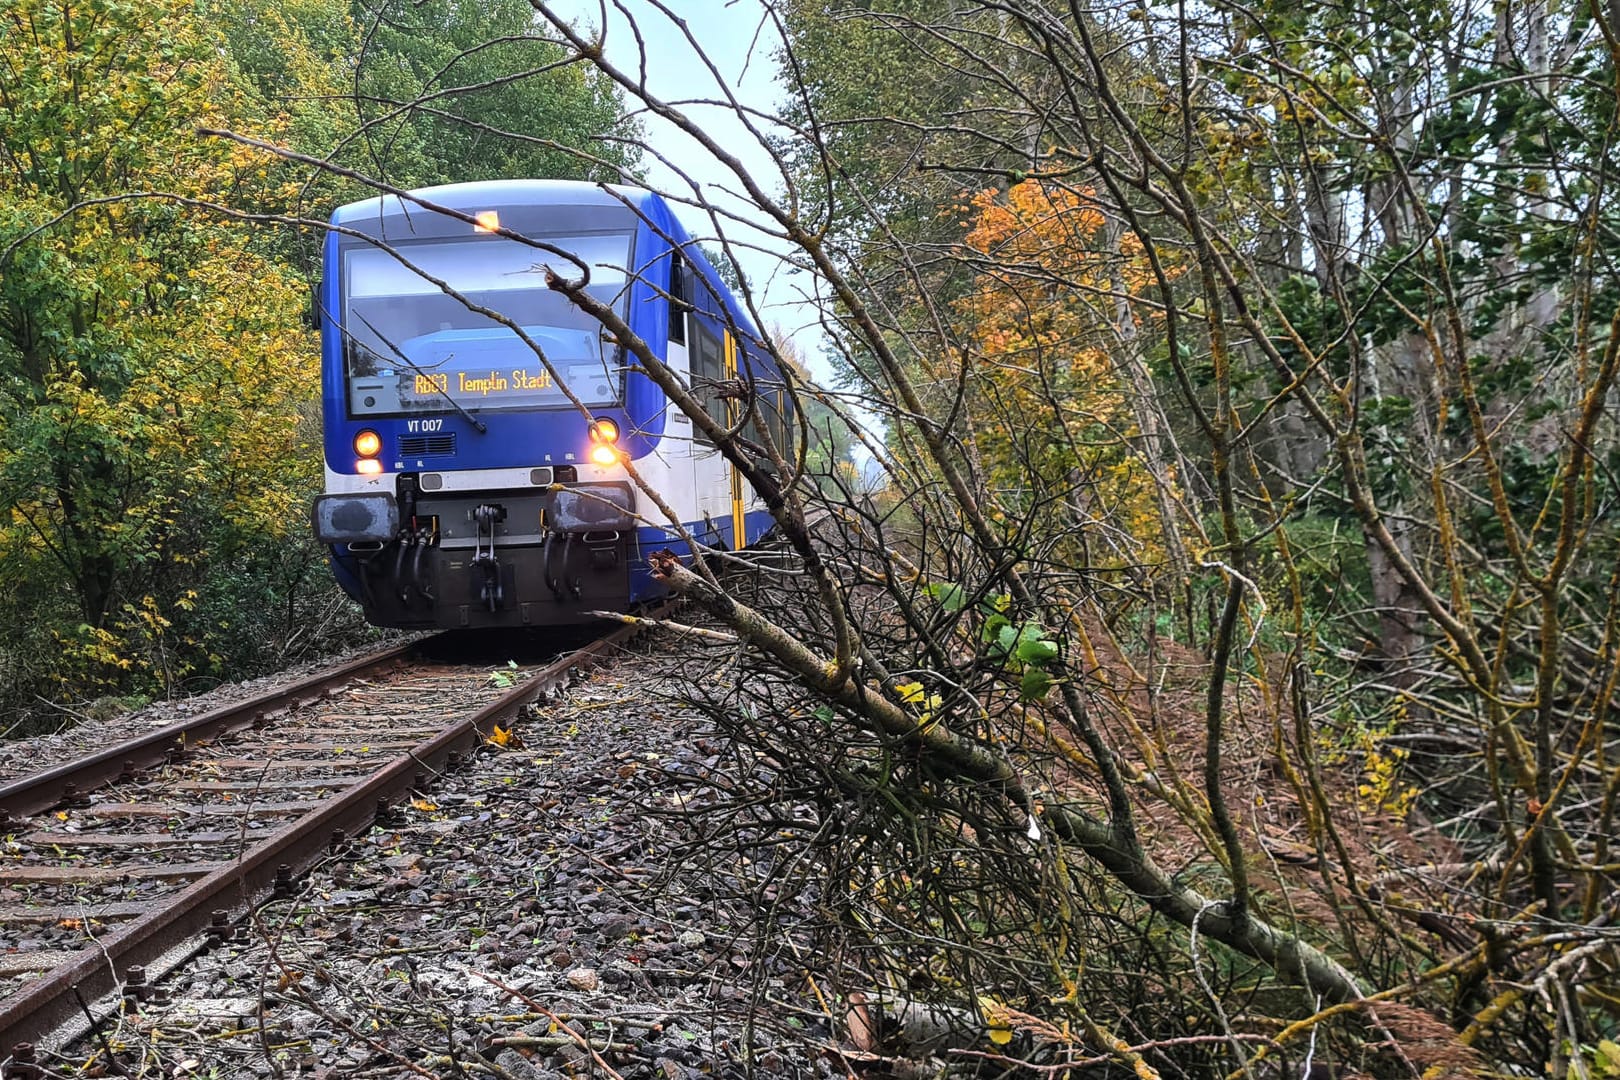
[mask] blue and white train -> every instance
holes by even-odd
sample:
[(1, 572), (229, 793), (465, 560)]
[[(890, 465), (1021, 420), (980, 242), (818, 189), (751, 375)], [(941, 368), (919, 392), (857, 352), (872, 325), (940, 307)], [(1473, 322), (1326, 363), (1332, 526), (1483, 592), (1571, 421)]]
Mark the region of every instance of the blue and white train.
[[(589, 267), (589, 294), (612, 306), (719, 421), (737, 415), (739, 386), (748, 386), (779, 443), (786, 432), (781, 383), (745, 313), (662, 199), (648, 191), (575, 182), (522, 180), (454, 184), (413, 193), (474, 223), (390, 195), (343, 206), (333, 214), (317, 301), (322, 343), (325, 491), (313, 508), (316, 536), (330, 547), (336, 578), (376, 625), (404, 628), (524, 627), (579, 622), (588, 610), (621, 610), (660, 594), (645, 555), (667, 548), (686, 554), (680, 534), (628, 479), (626, 459), (672, 509), (699, 544), (736, 550), (765, 533), (770, 516), (726, 460), (602, 328), (544, 281), (547, 264), (564, 277), (579, 278), (578, 265), (495, 232), (497, 227), (569, 252)], [(551, 366), (505, 324), (470, 309), (433, 279), (520, 325)], [(564, 396), (559, 380), (586, 406), (586, 416)]]

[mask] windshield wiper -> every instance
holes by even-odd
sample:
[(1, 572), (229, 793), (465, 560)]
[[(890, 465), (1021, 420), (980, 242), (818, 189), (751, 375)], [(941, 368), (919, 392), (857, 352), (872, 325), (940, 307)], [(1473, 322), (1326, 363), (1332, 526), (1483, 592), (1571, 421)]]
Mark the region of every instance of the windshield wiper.
[(389, 338), (384, 335), (363, 315), (356, 310), (353, 315), (368, 328), (378, 340), (382, 341), (400, 362), (413, 372), (422, 377), (425, 382), (481, 434), (487, 433), (487, 426), (442, 388), (432, 374), (409, 359)]

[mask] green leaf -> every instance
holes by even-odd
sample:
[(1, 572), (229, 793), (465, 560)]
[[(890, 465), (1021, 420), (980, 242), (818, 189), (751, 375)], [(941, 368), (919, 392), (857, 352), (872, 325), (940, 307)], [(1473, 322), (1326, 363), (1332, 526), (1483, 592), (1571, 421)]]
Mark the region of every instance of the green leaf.
[(953, 613), (962, 610), (966, 603), (966, 591), (958, 584), (947, 582), (934, 582), (925, 587), (925, 591), (932, 597), (946, 610)]
[(998, 629), (992, 651), (994, 655), (1004, 658), (1010, 654), (1018, 639), (1018, 630), (1009, 624)]
[(1041, 668), (1032, 666), (1026, 669), (1020, 683), (1020, 697), (1026, 701), (1037, 701), (1043, 699), (1050, 690), (1053, 684), (1052, 677)]
[(1003, 616), (1011, 605), (1011, 597), (1004, 593), (981, 600), (978, 605), (979, 612), (988, 618)]
[(1015, 654), (1018, 659), (1027, 663), (1043, 664), (1057, 658), (1059, 654), (1059, 648), (1056, 642), (1042, 638), (1021, 640), (1017, 646)]
[(1620, 1044), (1608, 1039), (1603, 1039), (1597, 1044), (1598, 1066), (1598, 1071), (1601, 1076), (1608, 1077), (1620, 1076)]
[(987, 643), (997, 641), (1001, 630), (1009, 625), (1009, 620), (1001, 614), (994, 614), (987, 619), (981, 632), (981, 640)]

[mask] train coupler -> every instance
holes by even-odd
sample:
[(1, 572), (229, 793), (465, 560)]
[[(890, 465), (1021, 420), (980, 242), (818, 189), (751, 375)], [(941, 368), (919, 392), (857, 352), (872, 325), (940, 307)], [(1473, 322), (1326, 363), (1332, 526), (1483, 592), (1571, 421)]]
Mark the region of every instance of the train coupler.
[(477, 528), (472, 565), (483, 574), (479, 596), (488, 611), (495, 612), (504, 604), (504, 591), (501, 580), (501, 565), (495, 551), (495, 526), (506, 519), (505, 507), (493, 504), (481, 504), (473, 509), (472, 516)]

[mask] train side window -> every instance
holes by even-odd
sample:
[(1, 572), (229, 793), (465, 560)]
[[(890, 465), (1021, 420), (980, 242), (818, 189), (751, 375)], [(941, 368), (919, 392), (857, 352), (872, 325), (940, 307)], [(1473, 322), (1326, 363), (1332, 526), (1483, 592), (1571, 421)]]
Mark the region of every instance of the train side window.
[(787, 420), (785, 395), (784, 390), (778, 387), (765, 389), (760, 396), (760, 409), (764, 418), (764, 422), (778, 453), (785, 459), (791, 459), (790, 432)]
[(686, 306), (690, 301), (685, 263), (678, 251), (671, 254), (670, 282), (669, 293), (669, 340), (674, 343), (683, 344), (687, 343), (687, 315)]
[[(772, 364), (764, 359), (756, 347), (738, 344), (738, 375), (751, 394), (752, 417), (748, 425), (748, 436), (763, 448), (768, 434), (778, 453), (786, 457), (786, 428), (783, 420), (781, 383), (773, 377)], [(739, 401), (736, 406), (740, 409), (747, 407), (751, 403)], [(736, 413), (730, 413), (731, 418), (735, 421)]]
[(787, 420), (784, 390), (778, 382), (762, 379), (758, 385), (755, 403), (756, 417), (751, 425), (755, 430), (757, 439), (763, 444), (763, 435), (768, 434), (777, 452), (786, 459), (791, 457), (789, 441), (791, 434)]
[[(692, 320), (691, 369), (693, 390), (701, 405), (717, 423), (726, 424), (726, 402), (718, 395), (719, 383), (725, 378), (724, 369), (723, 348), (720, 338), (709, 330), (701, 320)], [(709, 442), (699, 431), (696, 436), (700, 441)]]

